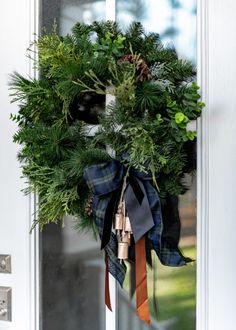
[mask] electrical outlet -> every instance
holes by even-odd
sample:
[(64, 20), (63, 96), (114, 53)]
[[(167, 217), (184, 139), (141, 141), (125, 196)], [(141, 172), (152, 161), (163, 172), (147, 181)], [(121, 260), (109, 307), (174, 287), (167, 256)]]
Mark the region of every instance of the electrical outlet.
[(0, 273), (11, 273), (11, 256), (9, 255), (0, 255)]
[(11, 312), (12, 294), (12, 289), (9, 287), (4, 287), (0, 286), (0, 321), (11, 321)]

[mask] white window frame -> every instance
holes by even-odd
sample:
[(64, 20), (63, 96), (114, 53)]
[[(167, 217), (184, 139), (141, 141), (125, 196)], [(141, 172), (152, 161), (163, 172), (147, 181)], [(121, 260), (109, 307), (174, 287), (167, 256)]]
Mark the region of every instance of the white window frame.
[[(29, 240), (29, 269), (30, 273), (29, 275), (30, 281), (29, 285), (30, 307), (30, 318), (29, 322), (31, 330), (41, 330), (41, 305), (40, 307), (41, 300), (40, 287), (41, 289), (40, 280), (41, 279), (40, 272), (40, 253), (39, 232), (39, 228), (37, 227), (31, 234)], [(35, 36), (39, 35), (40, 25), (39, 23), (41, 15), (40, 14), (40, 0), (29, 0), (29, 45), (31, 44), (32, 40)], [(34, 215), (38, 209), (36, 208), (37, 202), (37, 196), (34, 194), (30, 194), (29, 199), (29, 228), (31, 228), (33, 224), (34, 220)], [(32, 60), (30, 58), (28, 61), (28, 72), (29, 76), (33, 78), (37, 78), (38, 72), (35, 68)], [(36, 52), (32, 52), (32, 57), (36, 59)]]
[[(105, 315), (106, 321), (106, 330), (118, 330), (118, 326), (117, 309), (118, 305), (117, 292), (117, 285), (116, 281), (113, 276), (109, 273), (109, 274), (110, 296), (112, 308), (112, 313), (106, 306), (106, 317)], [(106, 20), (110, 20), (115, 21), (116, 19), (116, 0), (106, 0)], [(106, 102), (109, 103), (109, 101), (107, 98)]]
[(198, 139), (197, 148), (197, 289), (196, 287), (197, 297), (196, 324), (196, 330), (209, 330), (209, 255), (209, 112), (207, 107), (208, 103), (208, 55), (209, 57), (208, 22), (209, 12), (208, 10), (209, 4), (208, 0), (197, 0), (197, 63), (198, 83), (201, 87), (202, 98), (206, 104), (201, 117), (197, 122)]

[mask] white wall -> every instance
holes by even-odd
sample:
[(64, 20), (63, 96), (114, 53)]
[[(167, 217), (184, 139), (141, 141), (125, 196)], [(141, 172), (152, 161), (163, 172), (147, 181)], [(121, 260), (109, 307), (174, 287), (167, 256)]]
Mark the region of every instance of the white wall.
[(0, 274), (0, 286), (8, 286), (12, 287), (13, 293), (13, 300), (12, 304), (13, 312), (13, 318), (12, 322), (8, 322), (0, 321), (0, 330), (34, 330), (28, 313), (33, 305), (32, 300), (34, 295), (30, 296), (31, 270), (31, 239), (29, 233), (30, 222), (29, 197), (24, 197), (21, 191), (24, 181), (20, 179), (20, 170), (19, 165), (16, 159), (17, 150), (17, 146), (12, 143), (12, 137), (15, 127), (9, 119), (10, 113), (17, 111), (17, 105), (10, 105), (9, 95), (7, 84), (9, 80), (9, 73), (15, 70), (25, 74), (29, 72), (29, 63), (26, 57), (26, 49), (29, 44), (30, 37), (31, 10), (33, 9), (34, 1), (26, 0), (13, 0), (9, 1), (0, 1), (0, 111), (0, 254), (10, 254), (12, 257), (12, 274)]
[(199, 203), (200, 203), (198, 232), (199, 254), (198, 262), (199, 306), (198, 315), (199, 319), (198, 330), (220, 330), (224, 329), (231, 330), (236, 329), (236, 318), (235, 307), (236, 287), (235, 283), (236, 273), (235, 255), (236, 249), (235, 245), (236, 241), (236, 86), (235, 82), (236, 76), (236, 0), (199, 0), (200, 17), (198, 30), (200, 47), (199, 54), (202, 67), (201, 77), (203, 89), (203, 97), (207, 104), (206, 110), (202, 120), (202, 137), (199, 150), (201, 154), (199, 165), (200, 174), (199, 183)]
[(209, 271), (209, 292), (210, 296), (209, 307), (209, 313), (210, 317), (209, 321), (210, 329), (215, 330), (221, 329), (234, 330), (236, 326), (235, 299), (236, 295), (236, 286), (235, 282), (236, 274), (235, 254), (236, 250), (236, 138), (236, 47), (236, 4), (235, 0), (211, 0), (209, 8), (209, 107), (210, 113), (209, 124), (209, 143), (210, 149), (209, 156), (209, 185), (210, 183), (209, 200)]

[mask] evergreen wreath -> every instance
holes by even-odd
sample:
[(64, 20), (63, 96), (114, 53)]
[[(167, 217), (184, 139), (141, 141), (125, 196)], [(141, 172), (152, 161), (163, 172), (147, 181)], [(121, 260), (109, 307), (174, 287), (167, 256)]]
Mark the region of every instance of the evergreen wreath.
[[(18, 130), (14, 136), (14, 141), (22, 146), (19, 156), (28, 185), (25, 193), (37, 192), (39, 199), (38, 212), (35, 224), (39, 223), (41, 228), (49, 222), (57, 223), (62, 220), (64, 215), (73, 215), (77, 220), (78, 229), (89, 229), (99, 233), (105, 253), (106, 271), (105, 300), (107, 307), (111, 309), (108, 272), (112, 274), (122, 286), (126, 271), (125, 260), (135, 263), (136, 283), (136, 305), (138, 317), (150, 324), (147, 284), (146, 261), (151, 262), (151, 250), (154, 249), (161, 262), (169, 266), (182, 266), (192, 260), (184, 257), (178, 247), (180, 232), (180, 222), (178, 212), (178, 196), (186, 190), (183, 180), (185, 173), (191, 173), (195, 168), (194, 145), (197, 132), (188, 130), (188, 121), (197, 119), (200, 115), (204, 104), (200, 101), (199, 88), (194, 80), (196, 73), (192, 63), (179, 59), (173, 48), (163, 47), (158, 34), (152, 33), (146, 34), (141, 24), (135, 21), (124, 34), (117, 23), (109, 21), (88, 25), (77, 23), (72, 30), (72, 34), (62, 37), (58, 35), (55, 25), (51, 33), (45, 33), (34, 42), (38, 52), (35, 64), (40, 74), (39, 79), (28, 79), (17, 73), (13, 73), (10, 87), (13, 100), (20, 103), (19, 113), (10, 117), (18, 124)], [(114, 95), (114, 101), (105, 106), (107, 94)], [(92, 124), (98, 124), (95, 134), (91, 134)]]
[[(13, 73), (10, 85), (12, 100), (20, 103), (19, 112), (10, 118), (18, 124), (18, 130), (14, 136), (14, 141), (22, 146), (18, 156), (22, 164), (23, 172), (29, 183), (25, 193), (36, 191), (39, 197), (38, 214), (36, 222), (42, 227), (49, 222), (59, 223), (65, 214), (76, 216), (78, 229), (92, 229), (97, 232), (91, 208), (91, 192), (83, 178), (85, 168), (90, 165), (103, 163), (115, 158), (127, 168), (134, 168), (141, 172), (152, 174), (153, 184), (158, 190), (163, 203), (168, 196), (182, 194), (186, 189), (183, 178), (185, 173), (192, 171), (194, 166), (191, 162), (196, 131), (188, 131), (188, 122), (200, 116), (204, 104), (200, 101), (199, 88), (194, 80), (196, 72), (192, 63), (178, 58), (175, 49), (162, 45), (159, 35), (155, 33), (146, 34), (141, 24), (136, 21), (124, 33), (116, 22), (95, 22), (90, 25), (76, 23), (71, 34), (64, 37), (59, 36), (55, 25), (50, 33), (43, 33), (34, 43), (38, 50), (36, 66), (40, 73), (39, 79), (28, 79), (17, 73)], [(105, 106), (106, 93), (115, 95), (115, 101)], [(92, 124), (100, 124), (94, 136), (88, 133)], [(107, 145), (115, 152), (112, 157), (107, 151)]]
[[(91, 25), (77, 23), (72, 30), (72, 34), (62, 37), (58, 35), (55, 24), (51, 33), (44, 33), (34, 43), (38, 50), (38, 60), (34, 63), (41, 76), (37, 79), (28, 79), (17, 73), (13, 73), (10, 86), (12, 102), (18, 101), (20, 105), (19, 113), (10, 118), (17, 123), (19, 128), (13, 139), (22, 146), (19, 156), (23, 169), (23, 174), (28, 180), (29, 184), (26, 193), (36, 191), (39, 197), (38, 216), (36, 221), (41, 227), (50, 222), (58, 223), (67, 214), (76, 216), (78, 229), (96, 229), (91, 212), (91, 194), (82, 177), (86, 166), (105, 162), (112, 158), (105, 149), (108, 144), (115, 152), (115, 158), (124, 163), (128, 167), (132, 166), (142, 172), (151, 171), (154, 183), (158, 188), (161, 198), (165, 199), (166, 194), (177, 195), (182, 194), (186, 188), (183, 182), (184, 173), (192, 171), (193, 167), (191, 163), (193, 142), (196, 137), (196, 132), (187, 130), (188, 122), (199, 117), (204, 104), (199, 101), (198, 86), (194, 80), (196, 72), (194, 66), (189, 62), (178, 59), (175, 49), (163, 47), (159, 35), (155, 33), (145, 34), (142, 24), (133, 22), (126, 32), (122, 32), (116, 22), (95, 22)], [(99, 128), (94, 137), (88, 136), (89, 124), (99, 124)], [(117, 100), (105, 107), (105, 97), (107, 93), (114, 95)]]

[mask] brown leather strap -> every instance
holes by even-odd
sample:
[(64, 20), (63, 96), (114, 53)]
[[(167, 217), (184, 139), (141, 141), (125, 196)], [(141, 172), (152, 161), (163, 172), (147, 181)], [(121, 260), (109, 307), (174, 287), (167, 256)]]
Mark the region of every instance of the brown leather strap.
[(105, 259), (106, 266), (105, 275), (105, 303), (108, 309), (112, 312), (112, 309), (110, 297), (109, 278), (108, 261), (108, 257), (106, 254)]
[(150, 317), (148, 301), (147, 279), (146, 260), (145, 238), (145, 236), (144, 236), (136, 243), (135, 247), (135, 251), (136, 277), (136, 304), (137, 314), (140, 319), (149, 324), (150, 324)]

